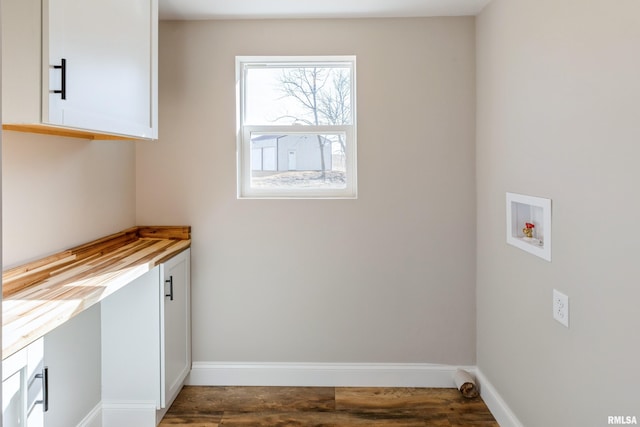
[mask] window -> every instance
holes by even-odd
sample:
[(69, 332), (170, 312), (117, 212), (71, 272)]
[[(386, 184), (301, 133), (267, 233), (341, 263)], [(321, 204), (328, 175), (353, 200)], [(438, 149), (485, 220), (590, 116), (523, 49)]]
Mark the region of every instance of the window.
[(237, 57), (238, 106), (238, 198), (356, 198), (355, 56), (337, 57)]

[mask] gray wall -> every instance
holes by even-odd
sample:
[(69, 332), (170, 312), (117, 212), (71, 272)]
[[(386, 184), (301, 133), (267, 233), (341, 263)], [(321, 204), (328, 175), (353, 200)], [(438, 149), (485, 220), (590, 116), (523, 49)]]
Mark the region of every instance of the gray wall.
[[(535, 1), (493, 0), (477, 19), (477, 88), (478, 92), (477, 141), (478, 237), (478, 364), (525, 426), (606, 426), (610, 415), (640, 416), (638, 356), (640, 352), (638, 303), (640, 299), (640, 252), (635, 234), (639, 214), (640, 150), (640, 3), (634, 0), (606, 1), (539, 0)], [(507, 191), (551, 198), (553, 215), (552, 263), (548, 262), (505, 244), (505, 195)], [(570, 330), (552, 320), (552, 291), (555, 287), (570, 298)]]
[[(161, 22), (160, 34), (160, 139), (157, 143), (136, 145), (137, 222), (143, 224), (190, 224), (193, 228), (192, 276), (193, 286), (193, 353), (195, 361), (328, 362), (420, 362), (456, 364), (475, 364), (475, 77), (475, 32), (474, 17), (394, 20), (236, 21)], [(236, 200), (235, 55), (313, 55), (357, 54), (359, 199), (355, 200)]]
[(2, 182), (3, 216), (2, 221), (3, 267), (8, 268), (122, 230), (135, 225), (135, 156), (134, 143), (121, 141), (94, 141), (7, 131), (2, 134)]

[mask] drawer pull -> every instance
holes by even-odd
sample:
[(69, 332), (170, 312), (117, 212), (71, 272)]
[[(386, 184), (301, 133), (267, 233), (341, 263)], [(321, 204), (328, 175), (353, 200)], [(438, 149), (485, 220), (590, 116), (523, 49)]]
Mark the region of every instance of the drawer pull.
[(169, 293), (164, 295), (166, 296), (164, 297), (170, 297), (171, 302), (172, 301), (174, 300), (173, 283), (173, 278), (171, 275), (169, 279), (165, 280), (166, 281), (164, 282), (169, 284)]
[(41, 373), (36, 374), (34, 378), (42, 380), (42, 395), (43, 399), (33, 403), (37, 404), (43, 404), (43, 412), (48, 412), (48, 402), (49, 398), (48, 387), (48, 367), (44, 367)]
[(53, 93), (60, 94), (61, 94), (61, 98), (62, 100), (66, 100), (66, 59), (62, 57), (61, 61), (61, 65), (54, 65), (53, 68), (56, 69), (60, 69), (61, 71), (61, 89), (59, 90), (54, 90)]

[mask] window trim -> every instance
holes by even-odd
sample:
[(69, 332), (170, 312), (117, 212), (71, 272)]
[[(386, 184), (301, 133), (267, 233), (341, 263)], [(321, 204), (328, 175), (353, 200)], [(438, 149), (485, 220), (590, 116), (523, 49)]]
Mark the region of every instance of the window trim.
[[(263, 198), (272, 199), (357, 199), (357, 157), (356, 143), (357, 139), (356, 130), (356, 56), (350, 56), (236, 56), (236, 63), (237, 165), (237, 199), (246, 199)], [(351, 105), (351, 124), (347, 125), (298, 126), (290, 125), (245, 125), (244, 121), (246, 113), (245, 84), (245, 73), (248, 68), (265, 67), (272, 67), (282, 68), (286, 64), (291, 64), (292, 69), (299, 66), (327, 66), (348, 65), (351, 75), (350, 101)], [(319, 188), (315, 189), (275, 189), (251, 188), (251, 133), (292, 135), (299, 134), (346, 134), (345, 169), (346, 187), (342, 189)]]

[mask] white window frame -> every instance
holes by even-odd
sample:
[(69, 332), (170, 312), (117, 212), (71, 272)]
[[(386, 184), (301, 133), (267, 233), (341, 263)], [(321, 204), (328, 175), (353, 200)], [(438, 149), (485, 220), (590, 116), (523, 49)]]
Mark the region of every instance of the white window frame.
[[(336, 199), (340, 198), (353, 199), (357, 198), (356, 143), (356, 56), (236, 56), (236, 94), (237, 116), (237, 193), (238, 199), (265, 198), (293, 198)], [(245, 125), (246, 106), (245, 97), (246, 70), (250, 67), (267, 67), (271, 65), (279, 67), (283, 65), (292, 66), (327, 66), (348, 65), (351, 72), (351, 85), (350, 96), (352, 121), (350, 125), (299, 126), (273, 125)], [(345, 163), (346, 187), (342, 189), (319, 188), (313, 189), (293, 189), (251, 188), (251, 136), (254, 132), (264, 134), (285, 134), (289, 135), (302, 134), (344, 134), (346, 143)]]

